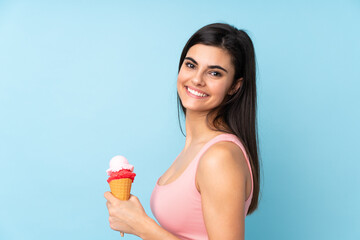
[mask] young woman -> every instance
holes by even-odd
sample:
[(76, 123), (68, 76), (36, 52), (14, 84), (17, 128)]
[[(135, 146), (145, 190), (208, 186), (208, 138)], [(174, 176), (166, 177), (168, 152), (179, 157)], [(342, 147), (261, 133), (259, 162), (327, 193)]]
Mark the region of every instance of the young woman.
[(158, 180), (151, 197), (151, 209), (159, 224), (147, 216), (137, 197), (133, 196), (127, 201), (119, 201), (109, 192), (105, 193), (109, 215), (110, 227), (115, 230), (136, 235), (143, 239), (244, 239), (245, 217), (257, 208), (260, 182), (256, 122), (256, 77), (254, 48), (251, 40), (245, 32), (229, 25), (216, 23), (208, 25), (197, 31), (188, 41), (181, 54), (177, 84), (178, 100), (185, 115), (186, 139), (184, 148), (170, 167)]

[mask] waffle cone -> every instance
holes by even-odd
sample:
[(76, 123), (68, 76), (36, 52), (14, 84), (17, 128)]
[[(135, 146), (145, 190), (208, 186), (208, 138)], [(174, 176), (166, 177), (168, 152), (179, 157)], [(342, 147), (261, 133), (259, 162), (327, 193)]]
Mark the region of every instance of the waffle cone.
[(130, 197), (130, 192), (132, 183), (132, 179), (128, 178), (124, 178), (122, 179), (117, 179), (113, 180), (109, 183), (112, 194), (117, 198), (121, 200), (128, 200)]

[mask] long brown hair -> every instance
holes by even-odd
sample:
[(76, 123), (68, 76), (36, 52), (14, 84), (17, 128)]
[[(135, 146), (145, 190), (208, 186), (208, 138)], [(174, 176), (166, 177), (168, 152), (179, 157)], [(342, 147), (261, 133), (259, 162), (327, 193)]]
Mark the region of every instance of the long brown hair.
[[(221, 23), (215, 23), (203, 27), (193, 34), (186, 44), (181, 55), (179, 65), (179, 72), (189, 49), (196, 44), (201, 44), (218, 47), (226, 50), (231, 56), (235, 71), (234, 79), (231, 88), (235, 86), (238, 79), (243, 78), (243, 82), (240, 88), (232, 95), (227, 95), (224, 100), (219, 106), (208, 113), (207, 119), (215, 114), (212, 125), (219, 131), (228, 132), (236, 135), (243, 144), (249, 157), (253, 179), (253, 196), (248, 213), (249, 214), (255, 211), (258, 205), (259, 194), (260, 190), (260, 169), (258, 151), (257, 119), (256, 116), (257, 107), (256, 82), (256, 70), (255, 53), (252, 41), (246, 32), (238, 29), (230, 25)], [(179, 95), (177, 95), (179, 124), (180, 122), (180, 116), (179, 112), (180, 106), (186, 117), (186, 110), (182, 104)], [(228, 131), (220, 129), (222, 121), (230, 128)]]

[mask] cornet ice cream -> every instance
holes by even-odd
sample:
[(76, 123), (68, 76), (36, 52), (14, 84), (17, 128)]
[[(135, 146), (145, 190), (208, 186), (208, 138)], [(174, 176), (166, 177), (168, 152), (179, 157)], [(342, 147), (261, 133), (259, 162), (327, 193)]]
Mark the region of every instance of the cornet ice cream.
[(132, 183), (136, 175), (137, 174), (133, 173), (134, 167), (133, 165), (129, 164), (128, 160), (124, 157), (119, 155), (114, 157), (110, 160), (110, 168), (106, 171), (109, 176), (108, 180), (106, 181), (109, 183), (112, 194), (116, 197), (121, 200), (128, 200), (130, 197), (130, 192)]

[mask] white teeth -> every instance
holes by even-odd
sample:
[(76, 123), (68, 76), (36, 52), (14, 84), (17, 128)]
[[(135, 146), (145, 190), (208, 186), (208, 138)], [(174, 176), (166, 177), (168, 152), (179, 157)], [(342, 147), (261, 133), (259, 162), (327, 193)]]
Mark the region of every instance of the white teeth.
[(208, 95), (204, 94), (203, 94), (191, 89), (188, 87), (187, 86), (188, 91), (193, 94), (200, 97), (204, 97)]

